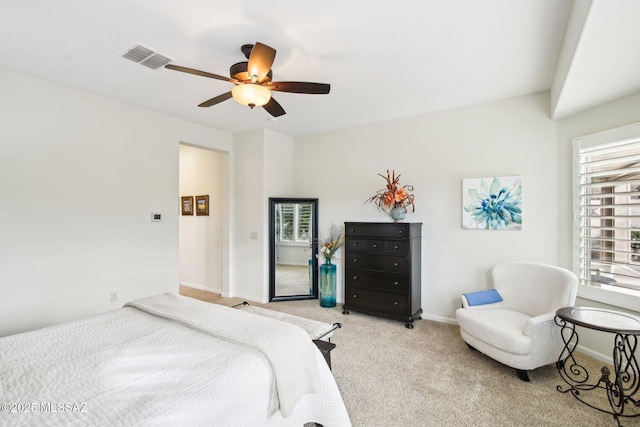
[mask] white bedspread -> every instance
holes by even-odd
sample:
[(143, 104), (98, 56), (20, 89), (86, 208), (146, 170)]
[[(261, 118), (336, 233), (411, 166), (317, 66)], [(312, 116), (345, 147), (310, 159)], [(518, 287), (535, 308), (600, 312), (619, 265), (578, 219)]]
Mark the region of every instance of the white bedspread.
[(276, 387), (272, 396), (272, 414), (279, 409), (285, 418), (289, 416), (300, 398), (307, 394), (319, 392), (319, 375), (315, 353), (315, 346), (309, 338), (308, 334), (301, 328), (292, 324), (254, 315), (247, 315), (229, 307), (205, 302), (169, 293), (130, 302), (124, 305), (135, 307), (151, 314), (176, 321), (205, 333), (234, 342), (254, 347), (265, 355), (273, 367)]
[(334, 380), (320, 352), (315, 350), (316, 362), (320, 377), (319, 393), (306, 394), (298, 401), (289, 417), (284, 417), (280, 411), (270, 414), (270, 398), (274, 380), (271, 364), (261, 352), (251, 347), (211, 336), (173, 321), (150, 315), (131, 306), (73, 322), (0, 339), (0, 405), (0, 426), (295, 426), (299, 427), (308, 422), (318, 422), (326, 427), (350, 426), (350, 421)]

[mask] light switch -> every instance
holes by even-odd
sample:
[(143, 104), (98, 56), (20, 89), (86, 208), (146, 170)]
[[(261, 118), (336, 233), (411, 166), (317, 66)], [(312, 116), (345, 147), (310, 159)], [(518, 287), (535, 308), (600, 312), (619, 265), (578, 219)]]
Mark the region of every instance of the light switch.
[(154, 222), (159, 222), (162, 220), (161, 215), (161, 213), (156, 212), (152, 212), (151, 215), (151, 221)]

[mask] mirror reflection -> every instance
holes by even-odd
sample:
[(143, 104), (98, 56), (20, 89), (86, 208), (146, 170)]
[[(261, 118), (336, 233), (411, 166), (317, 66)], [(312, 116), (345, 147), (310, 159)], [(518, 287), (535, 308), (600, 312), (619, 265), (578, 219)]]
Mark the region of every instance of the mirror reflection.
[(297, 198), (270, 198), (270, 301), (318, 298), (317, 281), (317, 247), (311, 243), (317, 242), (317, 199)]

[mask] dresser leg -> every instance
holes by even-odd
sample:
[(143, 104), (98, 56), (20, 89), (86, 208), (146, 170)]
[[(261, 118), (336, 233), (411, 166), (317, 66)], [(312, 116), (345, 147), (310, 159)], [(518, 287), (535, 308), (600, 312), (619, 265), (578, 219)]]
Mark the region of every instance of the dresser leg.
[(413, 322), (409, 322), (404, 326), (409, 329), (413, 329), (414, 327)]
[(342, 314), (347, 315), (349, 314), (349, 310), (345, 309), (344, 308)]

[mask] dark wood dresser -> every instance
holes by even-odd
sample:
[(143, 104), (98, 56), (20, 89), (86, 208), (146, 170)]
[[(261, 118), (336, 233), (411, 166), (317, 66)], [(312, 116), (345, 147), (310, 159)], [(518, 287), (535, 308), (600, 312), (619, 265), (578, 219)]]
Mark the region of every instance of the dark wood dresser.
[(345, 300), (342, 314), (347, 314), (352, 310), (382, 317), (406, 321), (406, 328), (413, 328), (413, 322), (422, 315), (421, 299), (421, 223), (391, 223), (345, 222), (345, 247), (344, 251), (345, 267)]

